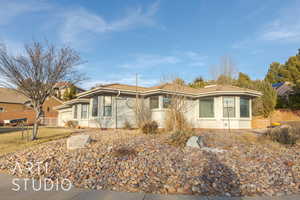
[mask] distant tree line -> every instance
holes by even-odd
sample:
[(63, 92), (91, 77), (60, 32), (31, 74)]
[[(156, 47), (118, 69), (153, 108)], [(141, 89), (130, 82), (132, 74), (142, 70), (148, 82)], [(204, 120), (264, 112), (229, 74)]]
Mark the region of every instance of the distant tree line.
[[(253, 104), (253, 110), (252, 108), (253, 115), (262, 115), (266, 117), (270, 117), (275, 108), (300, 109), (300, 48), (298, 52), (295, 56), (291, 56), (284, 64), (277, 62), (273, 62), (269, 67), (267, 74), (263, 80), (253, 80), (246, 74), (242, 72), (237, 73), (237, 70), (234, 63), (230, 57), (223, 57), (218, 65), (212, 68), (213, 80), (206, 80), (200, 76), (194, 79), (194, 81), (187, 83), (190, 87), (197, 88), (202, 88), (208, 85), (214, 84), (225, 85), (232, 85), (240, 87), (245, 88), (261, 91), (263, 95), (259, 98), (254, 99)], [(272, 86), (272, 84), (281, 82), (290, 82), (293, 87), (293, 93), (288, 95), (287, 97), (278, 97), (276, 90)], [(176, 82), (185, 84), (183, 80), (178, 80), (177, 78)]]

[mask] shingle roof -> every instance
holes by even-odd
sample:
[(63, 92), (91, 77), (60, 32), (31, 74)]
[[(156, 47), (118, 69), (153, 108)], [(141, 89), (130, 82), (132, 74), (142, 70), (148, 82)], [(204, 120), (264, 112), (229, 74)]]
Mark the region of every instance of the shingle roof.
[(241, 88), (236, 86), (228, 85), (214, 85), (206, 87), (202, 88), (200, 88), (197, 90), (201, 93), (212, 92), (220, 91), (233, 92), (252, 92), (257, 93), (257, 91), (245, 88)]
[(174, 84), (170, 83), (166, 83), (164, 84), (160, 84), (162, 85), (155, 86), (148, 88), (147, 87), (147, 91), (155, 90), (159, 89), (164, 90), (175, 92), (189, 93), (194, 94), (198, 94), (199, 92), (199, 90), (185, 85)]
[(124, 90), (137, 91), (135, 90), (142, 91), (146, 91), (148, 88), (138, 86), (138, 87), (131, 85), (122, 84), (116, 83), (112, 83), (114, 84), (108, 84), (99, 86), (102, 88), (108, 88), (117, 89)]
[(160, 91), (165, 92), (171, 92), (184, 93), (184, 94), (196, 96), (207, 93), (218, 93), (216, 94), (225, 93), (230, 93), (230, 92), (234, 94), (239, 93), (245, 93), (249, 95), (258, 96), (262, 95), (261, 94), (261, 93), (257, 91), (239, 87), (228, 85), (211, 85), (207, 87), (203, 88), (196, 89), (188, 86), (186, 85), (182, 85), (171, 83), (167, 83), (151, 87), (145, 88), (147, 87), (137, 87), (135, 86), (115, 83), (113, 84), (101, 85), (89, 91), (88, 91), (78, 94), (78, 96), (83, 97), (90, 94), (103, 90), (117, 90), (133, 92), (133, 93), (137, 91), (141, 94), (150, 94), (155, 93)]
[(0, 102), (3, 103), (12, 103), (23, 104), (29, 101), (30, 101), (27, 97), (20, 93), (12, 89), (6, 88), (0, 88)]

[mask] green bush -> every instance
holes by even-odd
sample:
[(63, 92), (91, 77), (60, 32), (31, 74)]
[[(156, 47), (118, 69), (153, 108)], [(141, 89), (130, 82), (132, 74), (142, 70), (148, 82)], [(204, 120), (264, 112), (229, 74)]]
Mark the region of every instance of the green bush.
[(298, 140), (300, 135), (299, 133), (300, 129), (296, 127), (293, 127), (288, 125), (284, 125), (284, 126), (273, 128), (268, 131), (267, 132), (266, 134), (272, 141), (287, 145), (292, 145), (296, 144), (297, 140)]
[(151, 121), (144, 123), (142, 126), (142, 132), (145, 134), (156, 134), (158, 131), (158, 125), (156, 121)]

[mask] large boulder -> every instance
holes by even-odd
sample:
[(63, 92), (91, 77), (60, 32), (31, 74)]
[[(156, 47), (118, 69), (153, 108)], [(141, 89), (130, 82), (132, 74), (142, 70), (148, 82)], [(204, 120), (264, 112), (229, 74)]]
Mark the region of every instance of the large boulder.
[(189, 138), (186, 144), (187, 147), (200, 148), (204, 147), (203, 138), (202, 136), (193, 136)]
[(72, 136), (67, 139), (67, 149), (72, 150), (76, 149), (83, 148), (92, 141), (91, 140), (91, 139), (89, 135), (75, 135), (77, 136)]

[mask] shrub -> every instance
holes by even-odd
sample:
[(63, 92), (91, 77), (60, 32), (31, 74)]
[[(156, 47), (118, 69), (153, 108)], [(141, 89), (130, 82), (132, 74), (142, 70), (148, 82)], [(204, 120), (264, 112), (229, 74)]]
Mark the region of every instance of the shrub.
[(191, 136), (195, 135), (196, 134), (192, 131), (177, 131), (172, 134), (171, 135), (168, 139), (167, 143), (174, 146), (181, 147), (185, 147), (186, 144), (188, 140)]
[(124, 129), (131, 130), (132, 128), (132, 126), (128, 120), (127, 119), (124, 123)]
[(78, 127), (78, 121), (72, 120), (70, 120), (66, 122), (65, 125), (66, 127), (70, 128), (74, 128)]
[(188, 122), (184, 116), (184, 115), (182, 112), (174, 110), (167, 110), (165, 119), (164, 124), (165, 130), (169, 132), (184, 131), (191, 131), (191, 126)]
[(281, 144), (293, 145), (296, 144), (297, 140), (298, 140), (300, 135), (299, 132), (300, 129), (296, 127), (292, 127), (288, 125), (282, 125), (284, 126), (274, 128), (269, 130), (266, 132), (266, 136), (272, 140)]
[(156, 121), (150, 121), (145, 123), (144, 123), (142, 127), (142, 132), (145, 134), (156, 134), (158, 131), (158, 125)]

